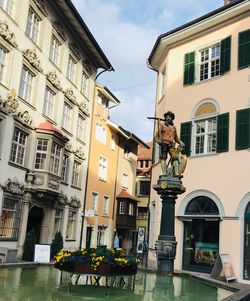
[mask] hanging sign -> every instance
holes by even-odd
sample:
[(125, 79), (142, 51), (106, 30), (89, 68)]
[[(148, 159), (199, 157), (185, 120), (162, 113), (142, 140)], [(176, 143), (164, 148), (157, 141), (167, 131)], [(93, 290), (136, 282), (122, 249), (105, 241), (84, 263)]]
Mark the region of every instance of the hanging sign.
[(40, 244), (35, 244), (34, 261), (34, 262), (45, 263), (49, 263), (50, 261), (50, 245)]
[(214, 278), (219, 279), (221, 280), (226, 279), (227, 282), (235, 281), (236, 279), (231, 263), (231, 259), (229, 255), (230, 254), (219, 254), (217, 258), (211, 273), (211, 277)]
[(138, 254), (142, 254), (143, 252), (143, 246), (145, 234), (145, 227), (138, 227), (138, 237), (137, 248), (137, 252)]

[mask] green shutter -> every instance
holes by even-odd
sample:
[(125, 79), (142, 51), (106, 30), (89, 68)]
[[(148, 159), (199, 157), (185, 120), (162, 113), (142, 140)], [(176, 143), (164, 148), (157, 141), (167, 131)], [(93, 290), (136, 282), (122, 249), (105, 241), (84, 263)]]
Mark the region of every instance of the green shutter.
[(193, 52), (185, 54), (184, 69), (184, 85), (186, 85), (194, 83), (195, 77), (195, 52)]
[(224, 152), (228, 151), (229, 139), (229, 113), (226, 113), (218, 115), (217, 120), (217, 142), (216, 147), (217, 152)]
[(181, 126), (180, 137), (181, 141), (183, 141), (185, 145), (185, 147), (183, 151), (187, 156), (190, 156), (191, 150), (191, 138), (192, 122), (184, 122), (186, 123), (182, 123)]
[(248, 148), (250, 143), (249, 134), (250, 136), (250, 108), (246, 109), (238, 110), (236, 113), (236, 148), (237, 150), (244, 149)]
[(238, 55), (238, 67), (239, 69), (248, 67), (249, 65), (250, 67), (250, 30), (245, 30), (247, 31), (241, 32), (240, 31), (239, 36)]
[(220, 74), (224, 74), (226, 72), (230, 71), (231, 63), (231, 36), (229, 36), (221, 41), (220, 59)]

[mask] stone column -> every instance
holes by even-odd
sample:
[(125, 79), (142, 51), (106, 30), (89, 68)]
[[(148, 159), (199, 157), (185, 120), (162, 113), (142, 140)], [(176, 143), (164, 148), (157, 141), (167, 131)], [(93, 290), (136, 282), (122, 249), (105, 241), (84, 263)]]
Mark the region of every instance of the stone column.
[(20, 258), (21, 254), (22, 256), (22, 251), (25, 240), (27, 227), (28, 218), (29, 210), (29, 206), (31, 202), (32, 198), (32, 197), (31, 193), (28, 192), (24, 194), (22, 201), (22, 208), (21, 217), (19, 234), (18, 245), (18, 257)]
[(185, 190), (180, 179), (178, 177), (160, 176), (158, 182), (153, 187), (157, 192), (160, 196), (162, 200), (162, 209), (161, 218), (160, 233), (156, 242), (155, 249), (156, 247), (158, 266), (158, 270), (162, 272), (173, 273), (174, 267), (174, 261), (176, 254), (176, 248), (177, 244), (175, 236), (175, 201), (180, 193), (181, 195)]

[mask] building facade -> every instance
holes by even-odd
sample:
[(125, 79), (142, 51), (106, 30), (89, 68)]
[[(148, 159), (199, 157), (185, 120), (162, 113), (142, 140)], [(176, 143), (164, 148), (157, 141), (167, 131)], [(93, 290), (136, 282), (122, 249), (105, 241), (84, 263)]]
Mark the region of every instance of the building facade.
[[(235, 275), (240, 282), (250, 282), (250, 263), (249, 256), (250, 252), (249, 227), (250, 197), (248, 168), (250, 161), (249, 151), (250, 131), (250, 46), (250, 1), (239, 0), (237, 1), (226, 1), (224, 5), (212, 12), (160, 36), (156, 42), (149, 58), (149, 64), (158, 74), (157, 96), (156, 103), (156, 116), (161, 117), (166, 111), (171, 110), (176, 114), (175, 124), (185, 145), (185, 151), (189, 158), (183, 181), (187, 191), (176, 200), (175, 232), (178, 243), (175, 264), (175, 269), (210, 272), (213, 266), (218, 254), (229, 254)], [(151, 216), (150, 246), (153, 250), (159, 233), (161, 204), (156, 193), (152, 189), (150, 206)], [(160, 173), (160, 167), (158, 161), (158, 147), (155, 143), (154, 152), (154, 163), (152, 171), (152, 184), (156, 183)], [(151, 263), (155, 262), (152, 251)]]
[(0, 3), (0, 127), (0, 243), (1, 248), (17, 250), (20, 257), (27, 232), (34, 229), (38, 243), (51, 243), (56, 231), (61, 231), (66, 249), (79, 247), (82, 221), (81, 217), (84, 201), (93, 100), (96, 74), (98, 69), (112, 70), (113, 68), (87, 27), (70, 1), (5, 0)]

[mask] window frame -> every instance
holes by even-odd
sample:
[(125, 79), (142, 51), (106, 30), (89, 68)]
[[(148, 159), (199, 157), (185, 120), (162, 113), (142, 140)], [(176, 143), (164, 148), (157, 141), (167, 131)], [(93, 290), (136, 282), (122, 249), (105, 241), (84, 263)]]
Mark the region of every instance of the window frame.
[(92, 192), (91, 194), (91, 198), (90, 209), (95, 211), (93, 212), (96, 214), (97, 214), (99, 199), (99, 194), (96, 192)]
[(81, 83), (80, 92), (86, 97), (88, 97), (89, 87), (89, 78), (90, 78), (86, 71), (84, 70), (82, 70), (81, 77)]
[(105, 157), (101, 155), (99, 156), (98, 165), (98, 179), (103, 181), (107, 181), (107, 175), (108, 163), (108, 159)]
[[(39, 171), (47, 171), (47, 163), (49, 155), (50, 145), (50, 140), (48, 137), (47, 139), (42, 137), (43, 138), (37, 137), (36, 140), (36, 148), (35, 153), (34, 166), (34, 170)], [(42, 159), (44, 162), (42, 166), (44, 167), (42, 168), (36, 168), (36, 164), (42, 165), (40, 163), (36, 163), (37, 161), (37, 153), (44, 154), (45, 154), (45, 157), (42, 156)], [(46, 150), (39, 150), (39, 153), (38, 150), (38, 141), (40, 140), (47, 141), (47, 143)], [(39, 159), (39, 162), (41, 162), (41, 156)], [(42, 144), (42, 147), (44, 147), (44, 144)]]
[[(27, 16), (27, 20), (25, 32), (28, 37), (37, 45), (38, 45), (40, 37), (40, 32), (42, 19), (41, 16), (33, 6), (32, 4), (29, 8), (28, 14)], [(38, 21), (36, 24), (32, 24), (34, 23), (33, 17), (30, 21), (31, 12), (33, 12), (34, 18), (36, 17)], [(34, 37), (34, 27), (36, 31)], [(28, 28), (29, 26), (30, 24), (30, 28)]]
[(71, 54), (69, 54), (68, 63), (67, 68), (66, 77), (70, 82), (74, 83), (75, 81), (76, 76), (76, 72), (77, 62)]
[(62, 146), (57, 143), (54, 141), (53, 140), (51, 146), (50, 150), (50, 154), (49, 169), (48, 169), (50, 173), (54, 174), (58, 176), (60, 175), (61, 169), (61, 162)]
[[(83, 142), (84, 140), (85, 142), (86, 125), (85, 127), (86, 119), (82, 114), (78, 114), (77, 125), (76, 134), (76, 138)], [(79, 121), (82, 120), (82, 122), (80, 125)]]
[(13, 17), (14, 9), (16, 2), (15, 4), (15, 0), (3, 0), (3, 6), (0, 5), (0, 6), (9, 16)]
[(121, 215), (125, 215), (126, 213), (126, 202), (124, 201), (120, 201), (119, 206), (119, 214)]
[[(81, 180), (81, 171), (82, 163), (77, 160), (74, 160), (73, 164), (72, 173), (71, 186), (75, 187), (80, 188)], [(77, 168), (74, 167), (77, 166)]]
[(96, 122), (96, 126), (95, 135), (96, 140), (103, 144), (106, 144), (107, 135), (107, 131), (105, 127), (99, 122)]
[[(69, 166), (70, 162), (69, 163), (70, 159), (70, 158), (69, 154), (64, 153), (63, 156), (61, 166), (61, 181), (65, 183), (69, 182), (68, 181)], [(66, 162), (66, 164), (63, 163)], [(66, 161), (65, 159), (66, 157)]]
[[(24, 63), (21, 70), (21, 72), (19, 86), (18, 95), (21, 99), (30, 104), (32, 104), (34, 82), (34, 80), (36, 76)], [(30, 77), (27, 79), (28, 75)], [(22, 73), (25, 72), (25, 74)]]
[[(63, 105), (63, 109), (62, 120), (61, 127), (65, 130), (69, 132), (71, 132), (72, 126), (72, 121), (73, 107), (65, 100)], [(67, 107), (67, 112), (65, 112), (65, 108)], [(70, 114), (65, 114), (68, 112)]]
[[(76, 234), (77, 218), (77, 211), (74, 210), (70, 208), (68, 214), (67, 224), (66, 233), (66, 241), (75, 241), (76, 239)], [(71, 227), (71, 231), (70, 236), (68, 236), (69, 222), (73, 224)], [(70, 213), (74, 214), (73, 215), (73, 217), (70, 217)]]
[[(12, 138), (11, 150), (10, 155), (10, 159), (9, 159), (11, 163), (16, 164), (20, 166), (25, 166), (26, 153), (27, 149), (27, 142), (29, 134), (27, 132), (15, 125)], [(18, 160), (19, 155), (18, 154), (20, 150), (21, 148), (23, 152), (22, 155), (22, 163), (19, 163)], [(25, 138), (24, 144), (20, 144), (20, 139), (21, 139), (19, 134), (24, 134)], [(16, 131), (19, 131), (18, 137), (18, 141), (14, 141)], [(14, 156), (14, 160), (12, 160), (14, 151), (13, 148), (15, 144), (16, 146), (15, 154)]]
[(106, 195), (103, 197), (103, 214), (101, 215), (106, 216), (110, 215), (109, 214), (109, 211), (110, 197)]
[[(59, 38), (57, 38), (56, 34), (53, 32), (52, 31), (50, 45), (49, 55), (49, 59), (52, 63), (58, 67), (59, 67), (60, 63), (60, 59), (61, 49), (62, 43)], [(55, 45), (58, 46), (57, 51), (56, 50)], [(54, 46), (54, 41), (56, 42)]]
[[(47, 85), (46, 84), (44, 96), (43, 111), (43, 115), (51, 119), (53, 119), (54, 112), (55, 100), (56, 93)], [(51, 97), (47, 98), (49, 97), (45, 97), (49, 95)]]

